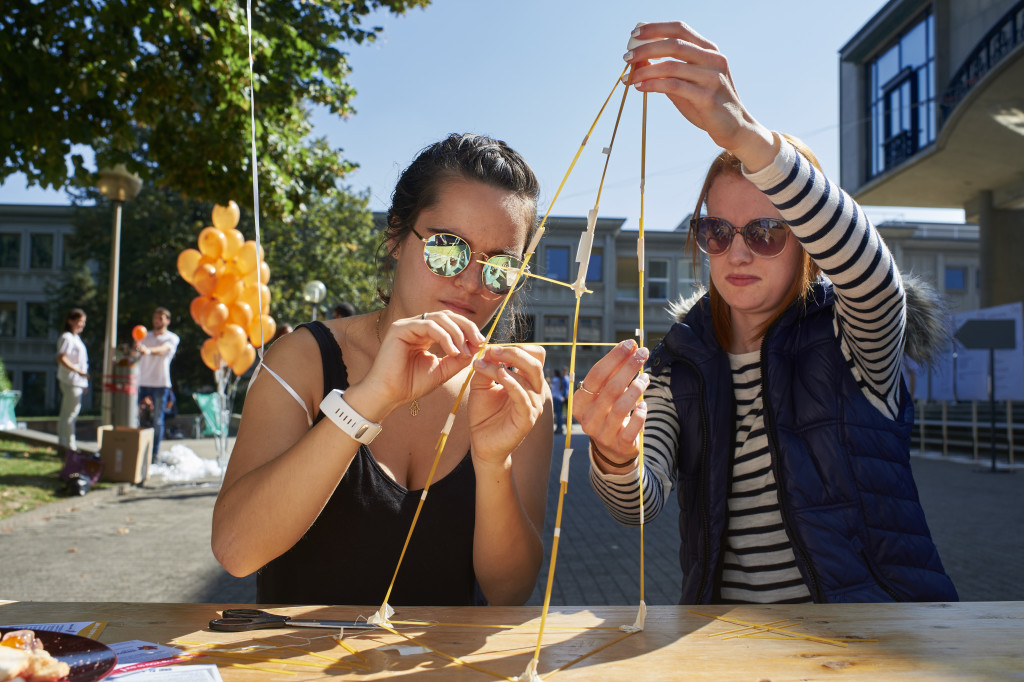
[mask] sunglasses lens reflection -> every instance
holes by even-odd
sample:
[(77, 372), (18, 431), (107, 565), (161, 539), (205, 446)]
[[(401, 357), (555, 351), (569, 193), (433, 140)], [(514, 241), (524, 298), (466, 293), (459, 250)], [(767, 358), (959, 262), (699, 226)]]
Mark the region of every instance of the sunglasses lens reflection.
[[(424, 260), (429, 269), (435, 274), (445, 277), (453, 277), (464, 271), (471, 261), (472, 251), (468, 243), (460, 237), (446, 233), (438, 233), (424, 240)], [(522, 263), (519, 259), (504, 255), (497, 255), (489, 258), (482, 269), (482, 278), (484, 286), (492, 293), (502, 295), (508, 293), (517, 270), (521, 267)], [(525, 284), (526, 279), (525, 275), (516, 282), (516, 291)]]
[[(521, 261), (510, 256), (492, 256), (482, 270), (483, 281), (486, 288), (494, 294), (504, 294), (508, 292), (516, 275), (516, 271), (521, 267)], [(525, 275), (520, 277), (516, 285), (517, 291), (524, 284), (526, 279)]]
[(744, 229), (743, 233), (746, 244), (755, 254), (768, 257), (778, 255), (784, 248), (787, 236), (785, 224), (780, 221), (772, 219), (761, 219), (750, 222)]
[(787, 239), (787, 226), (784, 221), (768, 218), (756, 219), (738, 230), (725, 220), (711, 217), (698, 218), (696, 234), (698, 247), (704, 252), (710, 255), (719, 255), (728, 251), (731, 246), (736, 232), (741, 232), (746, 246), (758, 256), (771, 257), (778, 255), (784, 249)]
[(455, 235), (439, 234), (433, 236), (426, 240), (424, 248), (424, 260), (431, 271), (440, 276), (451, 277), (456, 275), (466, 268), (469, 262), (470, 254), (470, 247), (465, 241)]

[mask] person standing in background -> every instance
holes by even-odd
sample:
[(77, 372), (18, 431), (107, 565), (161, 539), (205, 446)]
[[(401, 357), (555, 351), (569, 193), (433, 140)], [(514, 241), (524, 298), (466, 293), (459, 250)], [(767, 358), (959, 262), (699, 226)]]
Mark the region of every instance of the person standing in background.
[(86, 347), (79, 336), (86, 324), (86, 314), (81, 308), (74, 308), (67, 313), (63, 332), (58, 341), (56, 360), (58, 367), (58, 379), (62, 397), (58, 423), (58, 444), (60, 448), (76, 450), (75, 423), (81, 408), (82, 396), (88, 386), (88, 356)]
[(139, 365), (139, 402), (149, 400), (151, 404), (161, 408), (153, 410), (153, 419), (154, 437), (152, 455), (152, 461), (156, 460), (164, 433), (164, 410), (171, 388), (170, 365), (180, 341), (179, 337), (168, 329), (171, 318), (170, 310), (159, 306), (154, 312), (152, 328), (139, 343), (138, 350), (141, 354)]
[(348, 317), (356, 315), (357, 312), (353, 304), (346, 301), (337, 304), (333, 309), (333, 318), (336, 319)]
[(559, 434), (563, 433), (563, 410), (567, 397), (565, 380), (563, 378), (561, 369), (555, 369), (550, 380), (550, 388), (552, 396), (553, 416), (555, 429), (554, 433)]

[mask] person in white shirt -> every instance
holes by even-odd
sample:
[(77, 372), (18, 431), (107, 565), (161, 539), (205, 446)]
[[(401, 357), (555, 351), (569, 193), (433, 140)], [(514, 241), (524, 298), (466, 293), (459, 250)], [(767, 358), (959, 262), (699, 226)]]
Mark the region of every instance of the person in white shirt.
[(58, 367), (58, 377), (62, 398), (58, 423), (58, 443), (61, 448), (75, 450), (76, 446), (75, 423), (81, 408), (82, 395), (88, 386), (88, 354), (86, 348), (79, 335), (86, 325), (86, 314), (81, 308), (75, 308), (67, 313), (63, 332), (58, 341), (56, 360)]
[(152, 405), (154, 435), (152, 458), (155, 463), (164, 433), (164, 414), (171, 386), (170, 365), (180, 341), (179, 337), (168, 329), (171, 318), (170, 310), (159, 306), (154, 312), (152, 328), (142, 340), (137, 348), (141, 355), (139, 363), (139, 399), (140, 403), (148, 400)]

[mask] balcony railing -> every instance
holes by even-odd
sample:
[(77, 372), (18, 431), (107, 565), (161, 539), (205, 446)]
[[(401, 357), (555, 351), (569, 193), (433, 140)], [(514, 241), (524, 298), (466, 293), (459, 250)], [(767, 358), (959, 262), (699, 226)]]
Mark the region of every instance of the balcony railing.
[(916, 137), (911, 131), (903, 130), (888, 139), (883, 143), (885, 158), (885, 166), (887, 169), (892, 168), (898, 165), (915, 154), (917, 150)]
[(940, 128), (945, 122), (951, 113), (984, 76), (1024, 40), (1024, 0), (1021, 0), (999, 20), (971, 52), (951, 79), (941, 99), (941, 115)]

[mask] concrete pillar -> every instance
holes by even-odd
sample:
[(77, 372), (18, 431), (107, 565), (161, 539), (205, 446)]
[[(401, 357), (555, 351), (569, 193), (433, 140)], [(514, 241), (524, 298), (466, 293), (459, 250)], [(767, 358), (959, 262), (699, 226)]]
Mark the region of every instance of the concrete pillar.
[(990, 307), (1024, 300), (1024, 279), (1021, 275), (1021, 265), (1024, 261), (1024, 210), (999, 210), (993, 207), (992, 191), (981, 191), (975, 201), (979, 228), (980, 307)]

